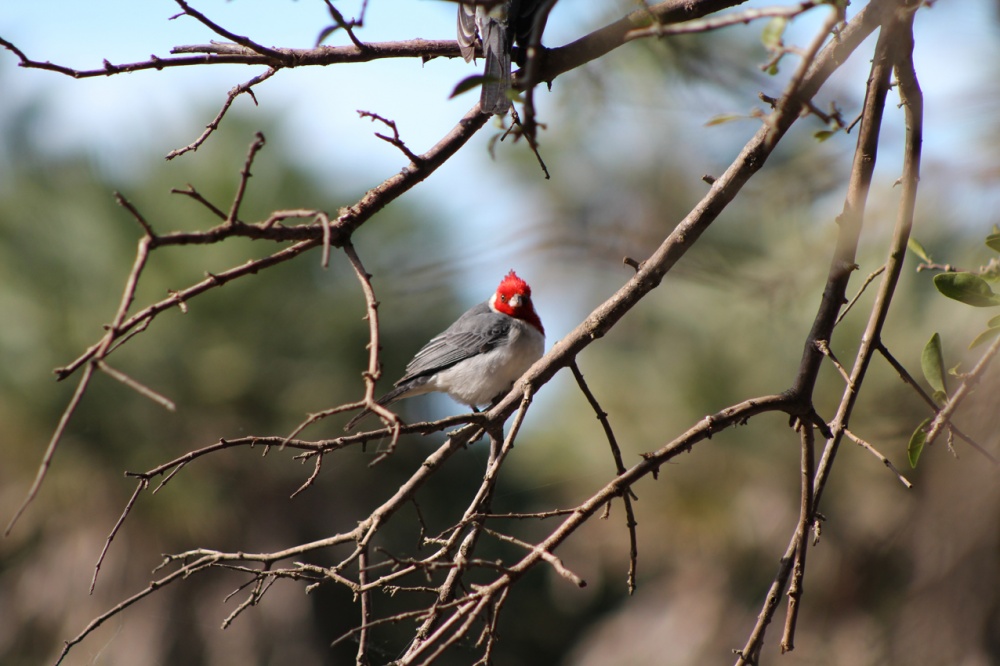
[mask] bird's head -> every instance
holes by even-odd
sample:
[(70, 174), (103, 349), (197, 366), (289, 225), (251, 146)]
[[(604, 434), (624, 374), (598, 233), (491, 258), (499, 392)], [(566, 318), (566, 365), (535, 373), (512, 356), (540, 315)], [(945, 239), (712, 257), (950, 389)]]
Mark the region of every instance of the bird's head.
[(501, 282), (496, 292), (490, 300), (489, 305), (494, 311), (520, 319), (531, 325), (544, 335), (544, 331), (541, 321), (534, 309), (531, 299), (531, 290), (529, 285), (511, 270)]

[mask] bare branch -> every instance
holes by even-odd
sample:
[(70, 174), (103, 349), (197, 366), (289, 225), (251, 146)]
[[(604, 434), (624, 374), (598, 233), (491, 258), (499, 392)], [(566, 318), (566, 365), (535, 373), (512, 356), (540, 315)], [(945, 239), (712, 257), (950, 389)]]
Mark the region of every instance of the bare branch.
[(365, 666), (368, 662), (367, 651), (368, 653), (369, 633), (368, 625), (371, 615), (371, 598), (370, 591), (364, 589), (368, 581), (367, 577), (368, 557), (367, 548), (363, 548), (358, 558), (358, 584), (361, 590), (358, 594), (361, 608), (360, 619), (360, 627), (356, 660), (357, 666)]
[[(582, 373), (574, 359), (570, 367), (581, 391), (595, 412), (605, 432), (614, 460), (617, 474), (621, 475), (625, 470), (620, 449), (609, 421), (607, 413), (603, 410), (586, 383)], [(637, 556), (637, 538), (635, 529), (637, 525), (631, 503), (632, 499), (638, 499), (630, 488), (622, 496), (626, 514), (626, 523), (630, 539), (629, 568), (627, 580), (629, 594), (634, 593), (636, 582)]]
[(123, 511), (118, 520), (107, 537), (103, 548), (95, 565), (89, 592), (93, 594), (98, 576), (103, 562), (112, 542), (123, 524), (126, 518), (134, 506), (142, 490), (148, 487), (148, 482), (141, 478), (133, 494), (127, 503)]
[[(232, 280), (249, 275), (291, 259), (321, 244), (324, 232), (321, 224), (279, 227), (269, 220), (261, 225), (239, 224), (221, 225), (205, 232), (177, 232), (157, 237), (156, 246), (213, 243), (230, 236), (300, 242), (262, 259), (248, 262), (242, 265), (214, 275), (184, 290), (173, 292), (170, 297), (145, 308), (117, 326), (115, 336), (121, 335), (163, 312), (207, 291), (220, 287)], [(388, 204), (428, 177), (485, 124), (487, 117), (476, 112), (475, 108), (464, 116), (457, 126), (421, 157), (420, 163), (412, 168), (401, 171), (369, 191), (353, 206), (343, 209), (336, 222), (330, 225), (330, 244), (339, 248), (353, 232)], [(97, 354), (99, 346), (95, 345), (70, 364), (56, 370), (57, 377), (64, 380)]]
[(203, 14), (193, 8), (184, 0), (174, 0), (182, 8), (183, 13), (194, 18), (217, 34), (254, 52), (287, 65), (290, 64), (287, 56), (279, 51), (265, 47), (243, 36), (231, 32), (209, 19)]
[(813, 521), (813, 499), (815, 464), (815, 442), (814, 427), (811, 423), (799, 422), (801, 442), (801, 466), (800, 513), (796, 531), (798, 539), (795, 551), (791, 582), (787, 593), (788, 603), (784, 632), (780, 644), (781, 653), (785, 653), (794, 649), (794, 638), (802, 595), (810, 528)]
[[(878, 132), (889, 83), (893, 31), (883, 26), (876, 48), (863, 115), (864, 119), (859, 137), (844, 211), (838, 219), (839, 234), (821, 304), (808, 337), (792, 394), (812, 395), (823, 355), (816, 343), (822, 340), (829, 340), (845, 295), (849, 278), (855, 267), (854, 259), (876, 152)], [(911, 220), (901, 218), (898, 222), (886, 271), (851, 374), (821, 460), (813, 478), (812, 506), (815, 513), (839, 442), (862, 380), (882, 326), (901, 266)], [(767, 595), (757, 621), (743, 648), (737, 651), (737, 666), (756, 664), (763, 645), (764, 634), (777, 608), (778, 599), (788, 582), (801, 539), (798, 528), (796, 528)], [(862, 12), (873, 10), (872, 19), (880, 22), (887, 19), (892, 24), (891, 1), (869, 5)], [(860, 18), (859, 13), (826, 49), (835, 48), (845, 37)]]
[[(250, 147), (242, 169), (240, 173), (240, 180), (229, 211), (223, 224), (226, 227), (230, 227), (237, 223), (240, 208), (246, 191), (247, 182), (252, 175), (250, 169), (257, 154), (265, 144), (265, 140), (264, 135), (260, 132), (256, 132), (255, 138)], [(179, 3), (183, 0), (177, 0)]]
[(253, 87), (272, 77), (279, 70), (271, 66), (268, 70), (244, 83), (233, 88), (228, 92), (226, 100), (216, 117), (206, 125), (206, 129), (194, 141), (187, 145), (169, 152), (166, 156), (166, 160), (171, 160), (188, 152), (197, 150), (219, 126), (232, 104), (239, 95), (247, 94), (257, 103), (253, 93)]
[(63, 413), (44, 453), (33, 481), (24, 499), (6, 526), (4, 534), (8, 536), (18, 520), (37, 495), (50, 467), (57, 448), (69, 421), (79, 404), (88, 386), (94, 371), (94, 364), (88, 364), (69, 403)]
[(398, 148), (411, 162), (415, 164), (419, 162), (421, 158), (410, 150), (401, 139), (395, 122), (372, 112), (362, 110), (358, 110), (357, 112), (361, 118), (368, 118), (372, 120), (381, 122), (387, 126), (392, 130), (393, 137), (387, 136), (376, 132), (375, 136), (385, 141)]
[[(568, 569), (560, 559), (547, 551), (543, 551), (539, 554), (546, 563), (550, 564), (559, 575), (572, 583), (576, 586), (581, 588), (586, 587), (586, 581)], [(484, 532), (502, 541), (516, 545), (530, 551), (534, 550), (535, 546), (520, 540), (512, 536), (504, 534), (488, 528), (483, 528)]]
[(861, 297), (868, 286), (874, 279), (883, 273), (885, 269), (885, 264), (868, 275), (859, 288), (858, 291), (848, 304), (843, 309), (840, 313), (834, 324), (836, 328), (840, 323)]
[(790, 6), (779, 6), (745, 10), (697, 20), (693, 20), (667, 25), (657, 22), (651, 26), (630, 31), (625, 35), (626, 41), (652, 37), (660, 38), (669, 35), (687, 34), (707, 32), (735, 25), (748, 24), (753, 21), (763, 18), (794, 18), (823, 3), (807, 0), (796, 5)]
[(367, 3), (367, 0), (362, 4), (361, 14), (362, 18), (348, 22), (341, 13), (329, 0), (323, 0), (327, 7), (328, 11), (338, 27), (343, 29), (353, 44), (358, 48), (363, 50), (368, 47), (356, 36), (353, 28), (363, 26), (363, 17)]
[[(818, 505), (842, 436), (858, 396), (857, 388), (863, 380), (872, 356), (877, 348), (894, 291), (905, 259), (907, 243), (911, 231), (919, 174), (922, 139), (922, 105), (919, 88), (909, 91), (914, 98), (906, 107), (907, 130), (904, 148), (903, 183), (896, 223), (883, 275), (851, 374), (851, 379), (831, 426), (834, 436), (828, 439), (816, 475), (816, 501)], [(912, 61), (912, 11), (905, 11), (911, 0), (901, 0), (899, 13), (883, 27), (876, 49), (871, 81), (881, 80), (880, 86), (889, 86), (888, 71), (899, 62)], [(874, 145), (864, 149), (868, 106), (866, 99), (866, 118), (862, 121), (857, 160), (874, 162)], [(869, 87), (869, 96), (879, 95), (884, 105), (884, 94)]]

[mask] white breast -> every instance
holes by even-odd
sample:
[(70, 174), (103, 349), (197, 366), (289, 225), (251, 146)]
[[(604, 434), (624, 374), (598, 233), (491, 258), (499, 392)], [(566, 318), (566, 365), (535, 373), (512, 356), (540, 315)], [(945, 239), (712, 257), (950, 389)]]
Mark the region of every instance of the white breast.
[(509, 390), (513, 384), (544, 352), (544, 336), (532, 326), (518, 320), (511, 328), (508, 341), (487, 352), (465, 360), (437, 374), (428, 384), (428, 390), (436, 390), (444, 392), (463, 404), (471, 406), (487, 405), (499, 395)]

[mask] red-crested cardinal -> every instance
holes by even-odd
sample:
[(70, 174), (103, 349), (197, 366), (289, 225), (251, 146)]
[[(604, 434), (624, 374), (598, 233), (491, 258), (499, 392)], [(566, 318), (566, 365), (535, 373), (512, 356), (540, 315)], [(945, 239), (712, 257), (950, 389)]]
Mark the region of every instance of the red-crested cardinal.
[[(503, 396), (534, 362), (542, 356), (544, 349), (544, 328), (532, 304), (530, 286), (511, 270), (504, 278), (490, 299), (468, 310), (443, 332), (428, 342), (407, 365), (405, 375), (394, 384), (395, 388), (376, 401), (384, 406), (401, 399), (430, 392), (444, 392), (459, 402), (473, 408), (490, 403)], [(348, 430), (371, 410), (364, 410), (348, 423), (344, 430)]]
[(538, 0), (500, 0), (494, 3), (468, 4), (458, 3), (458, 40), (461, 52), (467, 63), (475, 58), (477, 41), (481, 43), (485, 66), (480, 105), (483, 114), (505, 114), (510, 106), (508, 91), (511, 87), (511, 53), (515, 39), (521, 48), (525, 49), (528, 45), (536, 13), (542, 3)]

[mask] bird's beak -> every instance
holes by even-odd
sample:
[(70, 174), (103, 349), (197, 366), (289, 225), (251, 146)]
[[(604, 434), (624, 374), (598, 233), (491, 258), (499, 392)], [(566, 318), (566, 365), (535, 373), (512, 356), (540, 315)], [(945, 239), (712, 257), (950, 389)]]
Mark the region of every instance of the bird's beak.
[(523, 296), (519, 294), (515, 294), (510, 298), (509, 303), (512, 308), (517, 309), (521, 307), (525, 304), (525, 300)]

